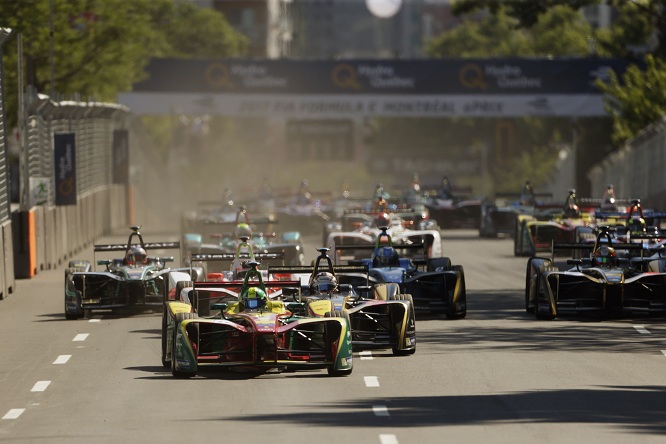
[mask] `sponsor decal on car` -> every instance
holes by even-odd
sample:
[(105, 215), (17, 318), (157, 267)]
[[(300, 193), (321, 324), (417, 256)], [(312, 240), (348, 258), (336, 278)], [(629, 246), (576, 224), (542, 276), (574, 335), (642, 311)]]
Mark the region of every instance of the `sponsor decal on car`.
[(352, 364), (352, 357), (350, 356), (351, 357), (341, 358), (341, 366), (346, 367), (351, 366)]

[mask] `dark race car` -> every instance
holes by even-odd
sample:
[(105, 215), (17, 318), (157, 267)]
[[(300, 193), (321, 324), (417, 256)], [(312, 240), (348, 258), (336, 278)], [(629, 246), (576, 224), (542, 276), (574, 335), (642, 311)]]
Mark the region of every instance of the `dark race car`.
[[(443, 313), (450, 319), (465, 318), (467, 310), (464, 271), (462, 265), (452, 265), (449, 257), (428, 257), (424, 243), (417, 242), (401, 244), (394, 244), (391, 236), (387, 231), (387, 227), (381, 227), (381, 232), (377, 237), (374, 245), (335, 245), (336, 250), (356, 249), (373, 250), (370, 258), (349, 261), (349, 265), (362, 265), (367, 266), (371, 284), (388, 283), (394, 283), (399, 285), (400, 293), (412, 295), (416, 312)], [(422, 252), (420, 256), (402, 257), (398, 254), (398, 250), (409, 250)]]
[(554, 252), (550, 258), (534, 256), (529, 259), (527, 265), (525, 296), (525, 310), (535, 314), (537, 319), (551, 319), (564, 313), (591, 313), (605, 315), (623, 313), (662, 314), (666, 313), (666, 274), (664, 270), (665, 259), (659, 253), (643, 256), (644, 246), (636, 243), (621, 243), (612, 235), (612, 231), (607, 227), (598, 227), (594, 244), (584, 243), (554, 244), (552, 248), (573, 251), (592, 251), (586, 256), (567, 260), (566, 266), (558, 266), (554, 260)]
[(67, 319), (78, 319), (84, 316), (85, 311), (104, 309), (137, 308), (158, 307), (162, 305), (166, 288), (167, 277), (171, 269), (166, 268), (166, 264), (173, 261), (173, 257), (155, 257), (147, 255), (147, 251), (153, 249), (180, 249), (180, 242), (157, 242), (145, 243), (139, 231), (140, 226), (131, 226), (132, 231), (126, 244), (102, 244), (94, 246), (94, 253), (124, 251), (123, 257), (111, 259), (98, 260), (96, 264), (106, 266), (105, 271), (93, 271), (90, 262), (79, 260), (70, 261), (65, 273), (65, 315)]

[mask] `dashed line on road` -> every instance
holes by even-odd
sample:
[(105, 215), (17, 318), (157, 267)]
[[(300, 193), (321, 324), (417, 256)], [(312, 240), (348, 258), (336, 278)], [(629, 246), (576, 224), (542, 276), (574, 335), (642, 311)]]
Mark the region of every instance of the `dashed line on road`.
[(88, 333), (83, 333), (81, 334), (77, 334), (72, 341), (78, 341), (76, 342), (85, 341), (89, 335)]
[(641, 334), (651, 334), (651, 332), (647, 330), (644, 326), (639, 325), (635, 325), (633, 326), (636, 331)]
[(33, 387), (30, 392), (42, 392), (46, 390), (46, 388), (50, 385), (51, 381), (38, 381)]
[(370, 351), (361, 351), (360, 353), (359, 351), (360, 359), (363, 360), (371, 360), (373, 359), (372, 352)]
[(3, 421), (5, 419), (16, 419), (18, 418), (24, 413), (25, 409), (11, 409), (2, 417)]
[(95, 318), (96, 319), (91, 319), (87, 322), (92, 323), (98, 323), (102, 320), (101, 319)]
[(65, 364), (68, 362), (72, 355), (61, 355), (52, 363), (55, 364)]
[(377, 376), (365, 376), (364, 379), (366, 387), (379, 387), (379, 383), (378, 378)]
[(387, 406), (383, 405), (373, 405), (372, 407), (373, 411), (376, 416), (390, 416)]
[(399, 443), (397, 437), (393, 434), (381, 434), (380, 433), (379, 438), (381, 444), (397, 444)]
[(662, 354), (664, 354), (666, 357), (666, 350), (661, 350)]

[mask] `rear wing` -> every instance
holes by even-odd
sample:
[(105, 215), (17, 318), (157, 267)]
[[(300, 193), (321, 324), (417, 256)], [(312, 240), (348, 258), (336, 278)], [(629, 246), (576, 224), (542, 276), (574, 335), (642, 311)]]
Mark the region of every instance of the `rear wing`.
[[(427, 262), (427, 252), (426, 245), (423, 241), (422, 243), (406, 244), (392, 244), (392, 247), (397, 250), (420, 250), (424, 253), (422, 257), (413, 257), (412, 259), (414, 262), (419, 264)], [(337, 251), (362, 250), (374, 250), (377, 246), (374, 244), (363, 244), (359, 245), (349, 244), (339, 244), (341, 245), (336, 245), (332, 248), (335, 252), (335, 256), (337, 259)]]
[[(592, 242), (588, 243), (558, 243), (552, 242), (551, 247), (551, 256), (554, 261), (555, 254), (555, 250), (593, 250), (596, 244)], [(641, 251), (641, 257), (643, 256), (643, 252), (646, 251), (642, 244), (630, 243), (614, 243), (609, 246), (616, 250)]]
[[(269, 276), (273, 276), (277, 274), (312, 274), (315, 270), (315, 266), (268, 266), (268, 272)], [(369, 269), (367, 265), (333, 265), (333, 272), (336, 274), (363, 273), (367, 273)]]
[[(248, 254), (241, 254), (237, 256), (232, 253), (217, 253), (215, 254), (191, 253), (191, 261), (201, 262), (212, 261), (232, 261), (236, 259), (245, 259), (249, 260), (253, 258)], [(254, 253), (253, 256), (255, 260), (284, 260), (285, 256), (284, 252), (277, 252), (275, 253)]]
[(176, 241), (174, 242), (149, 242), (141, 244), (102, 244), (94, 245), (94, 252), (126, 251), (130, 247), (134, 246), (138, 246), (142, 247), (146, 249), (180, 249), (180, 242)]

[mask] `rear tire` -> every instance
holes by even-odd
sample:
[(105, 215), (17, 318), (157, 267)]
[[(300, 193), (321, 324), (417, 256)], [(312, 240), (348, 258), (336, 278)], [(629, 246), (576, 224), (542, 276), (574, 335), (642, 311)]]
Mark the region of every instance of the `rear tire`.
[[(398, 294), (394, 296), (394, 300), (403, 300), (409, 302), (409, 314), (408, 319), (412, 319), (416, 323), (415, 311), (414, 307), (413, 298), (411, 294)], [(398, 356), (405, 356), (414, 354), (416, 351), (416, 347), (409, 349), (402, 349), (397, 346), (399, 345), (394, 345), (392, 348), (393, 355)], [(402, 327), (400, 322), (396, 322), (394, 327), (395, 329), (395, 336), (399, 338), (400, 335), (398, 330)]]
[(466, 300), (466, 287), (463, 267), (460, 265), (455, 265), (451, 267), (455, 271), (459, 271), (460, 273), (459, 280), (460, 278), (460, 294), (458, 303), (462, 305), (463, 307), (461, 311), (456, 311), (456, 308), (452, 302), (450, 307), (445, 313), (446, 318), (454, 320), (457, 319), (462, 319), (466, 317), (466, 311), (467, 307)]

